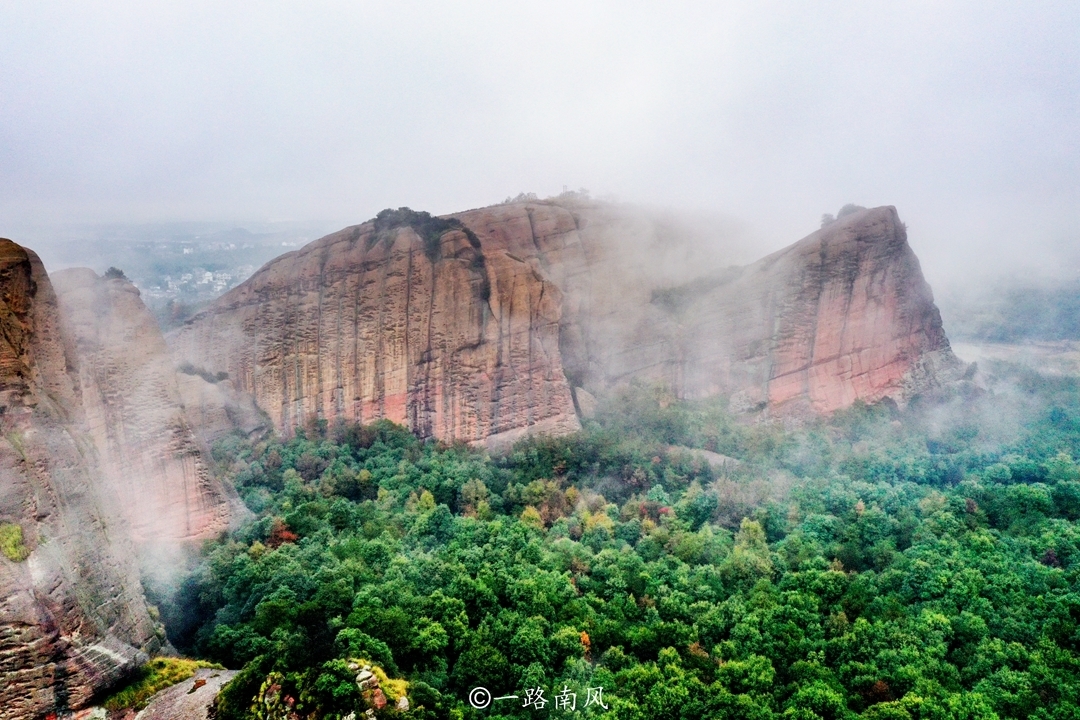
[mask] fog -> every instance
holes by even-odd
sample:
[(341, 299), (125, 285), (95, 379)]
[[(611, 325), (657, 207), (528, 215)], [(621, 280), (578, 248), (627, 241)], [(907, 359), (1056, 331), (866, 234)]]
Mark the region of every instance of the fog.
[(730, 218), (766, 253), (816, 230), (822, 214), (848, 203), (897, 206), (932, 286), (1017, 270), (1075, 276), (1080, 266), (1080, 10), (1076, 3), (679, 3), (426, 3), (112, 3), (104, 5), (40, 2), (0, 6), (0, 234), (39, 247), (88, 223), (224, 222), (241, 223), (305, 222), (334, 227), (359, 222), (392, 205), (444, 213), (491, 204), (524, 190), (543, 196), (585, 187), (595, 196)]

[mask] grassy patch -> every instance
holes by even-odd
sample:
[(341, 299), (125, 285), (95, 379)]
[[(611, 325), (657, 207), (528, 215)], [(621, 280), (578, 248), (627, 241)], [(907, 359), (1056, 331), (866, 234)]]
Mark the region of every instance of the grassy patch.
[(7, 558), (14, 562), (20, 562), (26, 559), (30, 553), (23, 543), (23, 531), (20, 525), (13, 523), (2, 523), (0, 526), (0, 549)]
[(141, 668), (130, 681), (104, 698), (101, 703), (107, 710), (118, 710), (130, 708), (136, 710), (140, 710), (145, 707), (152, 696), (163, 689), (192, 677), (199, 668), (225, 669), (220, 664), (183, 658), (160, 657), (152, 660)]
[[(399, 698), (406, 695), (409, 683), (403, 679), (393, 679), (388, 676), (384, 669), (377, 665), (372, 665), (372, 671), (379, 680), (379, 684), (384, 694), (391, 703), (396, 703)], [(368, 661), (360, 661), (361, 666), (369, 664)]]
[(6, 438), (13, 448), (25, 462), (26, 456), (22, 438), (20, 433), (16, 431), (12, 431), (5, 436)]

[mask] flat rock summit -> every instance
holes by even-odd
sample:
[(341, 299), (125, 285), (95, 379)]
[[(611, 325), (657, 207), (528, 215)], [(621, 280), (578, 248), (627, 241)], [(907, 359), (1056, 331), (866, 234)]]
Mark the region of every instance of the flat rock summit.
[(731, 394), (733, 408), (779, 414), (830, 412), (859, 400), (874, 402), (889, 397), (901, 404), (959, 371), (930, 292), (894, 207), (882, 207), (851, 213), (787, 248), (747, 266), (708, 269), (697, 276), (665, 271), (682, 242), (648, 219), (598, 203), (543, 201), (505, 204), (432, 220), (403, 209), (323, 238), (271, 262), (169, 337), (177, 358), (214, 372), (225, 372), (267, 412), (280, 433), (314, 419), (360, 421), (388, 418), (423, 436), (452, 441), (507, 442), (530, 432), (566, 432), (579, 428), (579, 414), (597, 394), (636, 378), (662, 383), (683, 398)]

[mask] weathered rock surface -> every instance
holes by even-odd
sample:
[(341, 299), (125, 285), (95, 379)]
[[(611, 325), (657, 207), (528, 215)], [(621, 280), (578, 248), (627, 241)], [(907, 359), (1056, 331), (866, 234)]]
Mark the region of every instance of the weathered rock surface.
[(29, 556), (18, 563), (0, 555), (0, 718), (36, 718), (52, 710), (79, 707), (98, 689), (114, 682), (158, 647), (160, 640), (145, 604), (133, 545), (124, 530), (118, 499), (100, 484), (101, 473), (92, 442), (78, 429), (81, 420), (80, 389), (74, 345), (63, 338), (55, 294), (37, 256), (6, 239), (0, 244), (0, 522), (19, 524)]
[(249, 437), (260, 437), (270, 430), (271, 424), (266, 414), (259, 410), (250, 394), (236, 390), (230, 379), (205, 378), (185, 367), (175, 375), (185, 415), (191, 428), (202, 443), (208, 447), (225, 435), (238, 431)]
[(871, 402), (887, 397), (902, 403), (959, 371), (930, 292), (893, 207), (855, 212), (781, 251), (748, 266), (723, 268), (696, 262), (690, 245), (641, 214), (604, 204), (546, 201), (508, 204), (453, 215), (464, 227), (441, 234), (435, 254), (412, 227), (378, 232), (372, 222), (345, 229), (274, 261), (169, 336), (176, 357), (215, 372), (226, 372), (285, 432), (312, 419), (369, 421), (383, 416), (406, 424), (419, 434), (450, 440), (508, 442), (531, 431), (564, 432), (578, 427), (578, 412), (592, 412), (592, 395), (634, 378), (658, 380), (686, 398), (730, 393), (735, 407), (777, 413), (830, 412), (860, 399)]
[(288, 429), (314, 418), (345, 418), (365, 422), (384, 417), (409, 426), (424, 436), (475, 440), (536, 426), (555, 432), (576, 429), (578, 422), (559, 354), (559, 323), (562, 301), (558, 287), (544, 278), (539, 268), (506, 252), (484, 252), (461, 230), (450, 230), (441, 236), (438, 259), (432, 261), (421, 237), (409, 226), (378, 234), (370, 224), (347, 229), (276, 259), (173, 336), (177, 359), (227, 374), (240, 388), (252, 394), (278, 428)]
[(664, 372), (683, 395), (702, 396), (723, 392), (735, 393), (734, 402), (748, 408), (763, 407), (787, 413), (802, 409), (827, 413), (850, 405), (856, 400), (874, 402), (889, 397), (900, 403), (962, 373), (963, 365), (953, 355), (930, 289), (907, 241), (906, 230), (892, 207), (857, 212), (748, 267), (732, 269), (654, 294), (667, 319), (669, 355)]
[(206, 455), (185, 414), (178, 382), (178, 375), (156, 321), (141, 300), (138, 289), (124, 278), (100, 278), (91, 270), (82, 268), (61, 271), (51, 276), (58, 296), (64, 332), (75, 344), (84, 426), (97, 447), (105, 480), (121, 499), (125, 520), (136, 544), (173, 544), (216, 536), (228, 527), (233, 510), (230, 496), (212, 473)]
[(212, 717), (211, 710), (215, 700), (222, 687), (236, 675), (237, 671), (208, 669), (203, 668), (196, 671), (195, 676), (161, 691), (153, 696), (145, 708), (135, 716), (135, 720), (206, 720)]

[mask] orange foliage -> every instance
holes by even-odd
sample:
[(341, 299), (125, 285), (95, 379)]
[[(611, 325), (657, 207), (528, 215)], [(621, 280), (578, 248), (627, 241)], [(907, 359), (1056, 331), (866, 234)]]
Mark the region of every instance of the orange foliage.
[(272, 548), (277, 548), (285, 543), (295, 543), (298, 539), (298, 535), (289, 529), (286, 523), (280, 518), (275, 518), (266, 544)]

